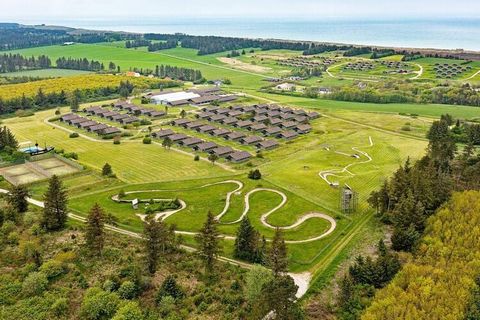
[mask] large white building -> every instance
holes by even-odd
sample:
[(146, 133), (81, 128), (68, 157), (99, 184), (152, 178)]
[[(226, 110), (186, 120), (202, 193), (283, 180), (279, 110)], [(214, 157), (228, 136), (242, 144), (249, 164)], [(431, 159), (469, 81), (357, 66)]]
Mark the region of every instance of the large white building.
[(179, 92), (175, 92), (163, 94), (155, 95), (151, 97), (152, 101), (156, 104), (164, 104), (162, 105), (174, 104), (178, 101), (184, 101), (200, 97), (200, 95), (196, 93), (192, 92), (187, 92), (181, 91)]

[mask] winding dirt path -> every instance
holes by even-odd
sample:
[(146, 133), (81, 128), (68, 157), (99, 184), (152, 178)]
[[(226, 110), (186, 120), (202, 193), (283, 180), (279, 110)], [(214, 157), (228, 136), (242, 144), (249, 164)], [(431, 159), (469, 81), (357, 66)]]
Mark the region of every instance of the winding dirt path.
[[(327, 184), (332, 185), (332, 182), (327, 178), (330, 176), (334, 176), (338, 177), (343, 173), (347, 173), (352, 176), (355, 176), (355, 174), (348, 170), (352, 167), (356, 165), (368, 163), (374, 160), (373, 159), (367, 152), (366, 152), (359, 149), (361, 147), (352, 147), (351, 149), (364, 156), (368, 159), (367, 160), (359, 162), (354, 162), (347, 165), (341, 169), (332, 169), (326, 170), (319, 172), (319, 175)], [(373, 140), (371, 136), (369, 136), (369, 145), (366, 147), (370, 147), (374, 146)], [(347, 154), (342, 152), (339, 152), (335, 151), (335, 153), (344, 155), (349, 156), (351, 156)]]
[[(261, 192), (271, 192), (280, 195), (282, 199), (280, 203), (272, 209), (262, 215), (260, 219), (262, 224), (266, 227), (272, 229), (278, 228), (267, 221), (269, 216), (284, 206), (288, 199), (285, 193), (278, 190), (266, 188), (257, 188), (250, 191), (244, 195), (244, 210), (238, 219), (228, 222), (221, 222), (221, 220), (228, 211), (231, 203), (231, 197), (234, 195), (240, 195), (244, 186), (242, 182), (235, 180), (228, 180), (219, 182), (203, 185), (192, 189), (200, 189), (215, 185), (226, 184), (236, 184), (237, 188), (227, 193), (226, 197), (225, 206), (219, 214), (214, 218), (221, 224), (226, 225), (231, 225), (239, 223), (250, 211), (250, 198), (254, 193)], [(277, 227), (283, 230), (291, 230), (298, 227), (308, 220), (313, 219), (324, 219), (330, 223), (329, 229), (317, 236), (302, 240), (287, 240), (284, 242), (291, 244), (295, 244), (312, 242), (323, 238), (333, 233), (336, 228), (336, 221), (330, 216), (324, 213), (310, 212), (298, 218), (296, 222), (288, 226)], [(155, 215), (156, 220), (160, 219), (164, 220), (176, 213), (185, 209), (187, 205), (184, 201), (179, 199), (182, 205), (179, 209), (162, 212)], [(137, 194), (149, 192), (181, 191), (181, 189), (173, 190), (147, 190), (126, 192), (126, 194)], [(118, 195), (114, 195), (111, 200), (118, 202), (131, 202), (131, 200), (120, 200)], [(196, 232), (184, 231), (175, 231), (179, 234), (190, 235), (196, 235)], [(234, 240), (235, 236), (226, 235), (222, 235), (223, 239)], [(146, 215), (140, 214), (136, 214), (145, 222)], [(170, 199), (153, 199), (157, 201), (172, 200)]]
[(413, 65), (417, 65), (415, 66), (419, 67), (419, 71), (416, 71), (416, 75), (408, 79), (413, 80), (419, 79), (423, 74), (424, 73), (424, 69), (422, 65), (416, 63)]

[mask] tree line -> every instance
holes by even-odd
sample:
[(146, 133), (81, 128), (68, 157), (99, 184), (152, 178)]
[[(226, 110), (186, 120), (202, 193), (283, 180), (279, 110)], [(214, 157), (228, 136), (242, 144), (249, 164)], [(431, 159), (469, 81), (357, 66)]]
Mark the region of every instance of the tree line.
[[(85, 70), (83, 71), (100, 71), (105, 70), (104, 64), (98, 61), (93, 60), (89, 60), (85, 58), (60, 57), (56, 61), (56, 67), (60, 69)], [(115, 67), (112, 69), (115, 70)]]
[(37, 57), (25, 57), (19, 54), (8, 54), (0, 55), (0, 73), (14, 72), (23, 70), (42, 69), (51, 67), (51, 62), (50, 58), (44, 55), (41, 55)]
[(100, 32), (76, 33), (72, 33), (68, 30), (60, 29), (53, 29), (39, 28), (27, 26), (21, 26), (17, 24), (11, 24), (7, 25), (3, 24), (0, 27), (0, 50), (9, 50), (62, 44), (66, 42), (91, 43), (117, 41), (137, 38), (140, 36), (131, 34), (111, 32)]

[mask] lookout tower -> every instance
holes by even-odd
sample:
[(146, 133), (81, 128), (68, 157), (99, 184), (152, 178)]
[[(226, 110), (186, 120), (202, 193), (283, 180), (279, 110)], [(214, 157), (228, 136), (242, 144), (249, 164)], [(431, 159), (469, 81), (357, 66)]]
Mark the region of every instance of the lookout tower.
[(358, 194), (351, 187), (346, 184), (345, 184), (341, 191), (340, 198), (340, 208), (343, 213), (352, 213), (356, 211), (358, 206)]

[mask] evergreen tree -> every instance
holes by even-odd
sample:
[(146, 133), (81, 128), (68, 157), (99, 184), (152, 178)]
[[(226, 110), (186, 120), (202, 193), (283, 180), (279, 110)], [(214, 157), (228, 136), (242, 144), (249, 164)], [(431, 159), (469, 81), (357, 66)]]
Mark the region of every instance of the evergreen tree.
[(198, 253), (200, 257), (204, 263), (207, 274), (213, 271), (214, 260), (221, 252), (219, 240), (220, 240), (219, 232), (217, 228), (217, 222), (213, 214), (209, 211), (207, 216), (207, 220), (195, 238), (199, 246)]
[(7, 197), (7, 202), (19, 213), (23, 213), (27, 211), (28, 209), (28, 203), (27, 199), (29, 195), (29, 192), (26, 186), (22, 185), (16, 185), (18, 186), (13, 186), (10, 192)]
[(159, 259), (161, 254), (162, 248), (166, 244), (162, 243), (165, 238), (161, 236), (165, 231), (166, 227), (163, 221), (157, 221), (154, 219), (148, 219), (144, 224), (144, 240), (147, 262), (147, 267), (150, 273), (154, 274), (156, 271)]
[(73, 92), (72, 93), (70, 99), (70, 107), (72, 112), (78, 112), (80, 105), (80, 92), (78, 89)]
[(104, 246), (104, 228), (105, 214), (102, 208), (96, 203), (92, 208), (87, 218), (85, 234), (86, 245), (92, 255), (97, 255), (101, 254)]
[(269, 265), (276, 277), (281, 274), (287, 272), (288, 265), (287, 248), (283, 236), (281, 229), (277, 228), (272, 242), (268, 257)]
[(256, 231), (251, 224), (248, 217), (244, 217), (237, 231), (234, 248), (234, 257), (240, 259), (255, 262), (256, 258), (257, 248), (257, 236)]
[(61, 180), (54, 174), (50, 179), (48, 188), (44, 196), (44, 205), (42, 221), (42, 225), (46, 230), (51, 231), (59, 230), (64, 228), (67, 218), (68, 214), (67, 209), (67, 192), (64, 188)]
[(9, 128), (5, 126), (2, 128), (0, 128), (0, 149), (4, 149), (7, 147), (11, 149), (12, 150), (16, 150), (18, 147), (18, 142), (16, 138)]
[(182, 289), (177, 283), (175, 277), (172, 275), (168, 275), (164, 281), (163, 282), (157, 294), (156, 300), (158, 304), (159, 303), (160, 303), (163, 297), (169, 296), (175, 299), (176, 300), (182, 299), (185, 295), (185, 294)]
[(162, 146), (167, 149), (171, 149), (169, 148), (171, 147), (173, 143), (171, 139), (169, 137), (165, 137), (167, 138), (164, 138), (162, 142)]
[(253, 180), (257, 180), (261, 179), (261, 173), (260, 173), (259, 169), (254, 169), (256, 170), (251, 170), (248, 174), (248, 178)]
[(185, 118), (187, 114), (185, 110), (183, 108), (180, 112), (180, 114), (181, 118)]
[(111, 165), (109, 163), (105, 163), (103, 167), (102, 168), (102, 175), (105, 176), (111, 176), (113, 175), (113, 171)]

